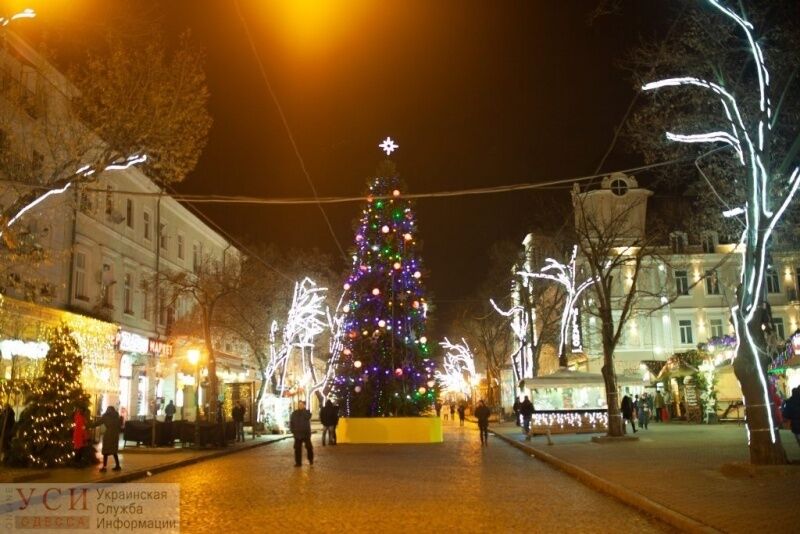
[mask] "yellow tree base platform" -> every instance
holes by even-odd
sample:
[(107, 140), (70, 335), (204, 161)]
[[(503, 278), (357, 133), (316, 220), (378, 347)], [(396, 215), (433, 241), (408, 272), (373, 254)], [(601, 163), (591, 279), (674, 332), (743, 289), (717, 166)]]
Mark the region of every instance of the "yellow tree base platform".
[(372, 444), (434, 443), (442, 443), (443, 439), (442, 420), (437, 417), (376, 417), (374, 418), (341, 418), (336, 430), (337, 436), (337, 443)]

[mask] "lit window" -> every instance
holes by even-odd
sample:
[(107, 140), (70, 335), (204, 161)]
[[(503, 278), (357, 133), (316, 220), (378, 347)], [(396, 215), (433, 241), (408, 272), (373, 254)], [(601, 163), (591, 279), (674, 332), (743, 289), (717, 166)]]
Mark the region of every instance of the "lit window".
[(179, 259), (183, 260), (184, 258), (184, 237), (182, 234), (178, 234), (177, 237), (177, 255)]
[(134, 214), (133, 199), (126, 199), (126, 223), (129, 228), (134, 229)]
[(150, 224), (151, 218), (149, 212), (145, 211), (143, 214), (143, 225), (144, 239), (149, 241), (151, 238), (151, 228)]
[(124, 312), (129, 315), (133, 315), (133, 282), (131, 273), (126, 273), (124, 277)]
[(81, 300), (88, 300), (86, 292), (86, 255), (82, 252), (76, 252), (75, 261), (75, 298)]
[(705, 272), (705, 277), (706, 291), (708, 295), (720, 295), (720, 290), (717, 272), (714, 270), (709, 270)]
[(723, 319), (710, 319), (709, 322), (711, 338), (718, 338), (722, 337), (724, 333), (723, 328)]
[(773, 294), (780, 293), (780, 288), (779, 279), (777, 271), (772, 267), (768, 267), (765, 275), (766, 281), (767, 292)]
[(783, 318), (773, 317), (773, 324), (775, 331), (776, 336), (779, 341), (784, 341), (786, 338)]
[(693, 343), (692, 327), (691, 320), (679, 320), (680, 340), (681, 344), (687, 345)]
[(689, 295), (688, 272), (684, 270), (676, 270), (674, 274), (675, 278), (676, 290), (677, 295)]

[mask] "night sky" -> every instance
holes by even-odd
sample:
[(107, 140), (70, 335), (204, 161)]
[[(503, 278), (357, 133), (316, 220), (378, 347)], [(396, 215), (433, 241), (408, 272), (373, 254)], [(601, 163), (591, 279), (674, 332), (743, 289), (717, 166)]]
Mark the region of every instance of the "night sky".
[[(623, 12), (587, 22), (598, 0), (481, 2), (460, 0), (325, 1), (321, 0), (241, 1), (241, 7), (271, 83), (320, 196), (358, 196), (383, 156), (376, 145), (389, 134), (401, 147), (392, 157), (411, 192), (426, 192), (558, 179), (593, 174), (634, 94), (629, 74), (617, 65), (626, 50), (655, 32), (664, 15), (664, 2), (623, 2)], [(207, 54), (207, 70), (214, 124), (198, 167), (178, 188), (179, 192), (304, 198), (312, 195), (259, 69), (232, 1), (173, 0), (161, 2), (136, 2), (137, 17), (155, 20), (175, 36), (187, 27)], [(567, 202), (567, 190), (421, 200), (417, 205), (429, 286), (444, 316), (480, 282), (486, 268), (485, 251), (498, 239), (521, 240), (547, 195)], [(202, 210), (233, 235), (294, 247), (316, 247), (340, 257), (317, 206), (201, 206)], [(91, 19), (124, 22), (116, 9), (124, 4), (75, 0), (51, 16), (84, 36), (95, 30)], [(361, 210), (357, 203), (325, 206), (339, 241), (348, 248), (353, 239), (352, 222)], [(641, 163), (619, 146), (602, 170), (626, 168)], [(42, 5), (39, 22), (49, 13)]]

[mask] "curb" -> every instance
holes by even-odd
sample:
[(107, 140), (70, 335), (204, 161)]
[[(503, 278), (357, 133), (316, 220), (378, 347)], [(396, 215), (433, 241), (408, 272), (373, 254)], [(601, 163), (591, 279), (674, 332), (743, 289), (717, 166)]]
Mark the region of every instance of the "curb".
[(152, 475), (170, 470), (221, 457), (279, 442), (289, 438), (292, 434), (288, 434), (277, 439), (244, 445), (234, 448), (228, 448), (214, 451), (204, 455), (180, 460), (146, 469), (142, 469), (114, 476), (106, 477), (100, 480), (93, 481), (88, 483), (123, 483), (147, 477), (149, 472)]
[(580, 467), (545, 452), (519, 442), (496, 432), (491, 432), (498, 438), (512, 446), (529, 454), (559, 470), (575, 478), (589, 487), (614, 498), (624, 504), (643, 512), (685, 532), (709, 534), (722, 532), (712, 527), (656, 502), (642, 495), (600, 477)]

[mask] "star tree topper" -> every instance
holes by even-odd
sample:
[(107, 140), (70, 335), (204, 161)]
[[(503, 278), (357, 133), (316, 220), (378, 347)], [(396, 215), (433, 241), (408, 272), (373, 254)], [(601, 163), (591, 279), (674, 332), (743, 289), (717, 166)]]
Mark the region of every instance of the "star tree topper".
[(395, 150), (400, 147), (388, 136), (382, 143), (378, 145), (386, 154), (388, 156)]

